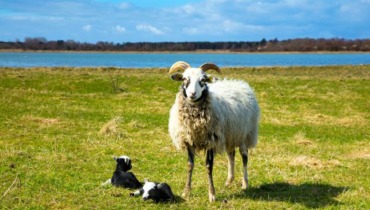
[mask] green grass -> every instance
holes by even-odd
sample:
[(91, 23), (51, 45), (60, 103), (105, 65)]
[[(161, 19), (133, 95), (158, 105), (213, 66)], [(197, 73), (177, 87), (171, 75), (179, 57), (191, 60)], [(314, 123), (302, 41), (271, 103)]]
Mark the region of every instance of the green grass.
[(0, 209), (9, 209), (206, 209), (230, 208), (235, 209), (304, 209), (313, 208), (336, 209), (370, 209), (370, 128), (369, 124), (370, 110), (370, 66), (359, 66), (242, 68), (225, 68), (222, 77), (236, 78), (248, 81), (255, 90), (260, 104), (262, 113), (258, 147), (251, 152), (249, 167), (250, 186), (246, 192), (241, 191), (241, 157), (236, 155), (236, 179), (230, 188), (223, 187), (227, 176), (227, 159), (225, 154), (216, 156), (214, 174), (217, 202), (208, 203), (207, 179), (203, 153), (196, 156), (192, 196), (186, 200), (178, 198), (179, 202), (172, 204), (155, 204), (150, 201), (145, 202), (138, 198), (129, 197), (130, 190), (99, 185), (112, 176), (115, 165), (112, 156), (127, 155), (133, 159), (133, 171), (140, 180), (147, 178), (154, 181), (169, 183), (177, 196), (181, 195), (186, 176), (187, 158), (185, 153), (176, 151), (167, 132), (169, 110), (174, 100), (179, 84), (170, 80), (166, 69), (65, 68), (0, 68)]

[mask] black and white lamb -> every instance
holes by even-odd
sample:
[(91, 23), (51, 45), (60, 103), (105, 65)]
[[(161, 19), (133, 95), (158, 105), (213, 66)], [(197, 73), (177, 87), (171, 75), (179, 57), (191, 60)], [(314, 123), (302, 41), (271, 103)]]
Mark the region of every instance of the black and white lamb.
[(132, 168), (131, 159), (127, 156), (122, 156), (118, 157), (113, 157), (116, 162), (116, 168), (111, 179), (108, 180), (102, 185), (111, 184), (118, 187), (122, 187), (126, 188), (133, 189), (141, 188), (143, 185), (138, 180), (133, 173), (128, 171)]
[[(228, 155), (228, 177), (226, 183), (227, 186), (231, 184), (234, 179), (235, 149), (237, 146), (242, 157), (243, 167), (243, 172), (242, 189), (246, 189), (248, 185), (247, 163), (248, 161), (248, 149), (257, 146), (258, 126), (260, 111), (254, 92), (248, 84), (244, 81), (223, 79), (219, 80), (211, 76), (206, 74), (206, 71), (212, 69), (221, 74), (220, 68), (216, 65), (212, 63), (208, 63), (204, 64), (198, 68), (191, 68), (189, 64), (183, 61), (179, 61), (172, 65), (169, 71), (173, 80), (182, 82), (173, 105), (170, 111), (169, 126), (169, 133), (173, 142), (177, 149), (186, 150), (188, 154), (188, 174), (183, 196), (184, 197), (190, 196), (192, 172), (194, 167), (194, 160), (195, 152), (200, 151), (206, 151), (206, 163), (209, 185), (209, 199), (211, 202), (215, 201), (215, 192), (212, 175), (214, 155), (226, 151)], [(182, 74), (178, 71), (184, 71)]]
[(175, 197), (170, 187), (167, 183), (161, 183), (151, 182), (147, 180), (145, 180), (144, 186), (140, 189), (132, 193), (130, 193), (130, 196), (137, 196), (142, 195), (143, 200), (147, 200), (152, 199), (155, 203), (162, 202), (173, 202), (175, 201)]

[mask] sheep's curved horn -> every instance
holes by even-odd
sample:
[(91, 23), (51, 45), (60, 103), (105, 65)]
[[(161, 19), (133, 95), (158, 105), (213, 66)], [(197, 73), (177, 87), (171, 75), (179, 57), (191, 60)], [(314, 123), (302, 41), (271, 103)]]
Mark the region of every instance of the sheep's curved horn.
[(173, 73), (179, 71), (184, 71), (191, 66), (187, 63), (183, 61), (179, 61), (175, 63), (171, 66), (171, 67), (169, 71), (169, 73)]
[(221, 70), (220, 69), (216, 64), (210, 63), (206, 63), (202, 65), (199, 67), (203, 70), (202, 71), (206, 72), (208, 70), (212, 69), (216, 71), (220, 74), (222, 74)]

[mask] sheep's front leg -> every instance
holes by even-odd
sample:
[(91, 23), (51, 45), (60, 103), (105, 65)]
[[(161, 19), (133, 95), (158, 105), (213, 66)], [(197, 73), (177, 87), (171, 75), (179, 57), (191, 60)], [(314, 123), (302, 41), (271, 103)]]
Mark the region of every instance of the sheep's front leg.
[(228, 176), (227, 180), (225, 184), (227, 186), (231, 186), (229, 185), (233, 182), (234, 178), (234, 173), (235, 157), (235, 150), (234, 150), (231, 152), (226, 153), (228, 154)]
[(134, 192), (130, 193), (130, 196), (138, 196), (143, 194), (144, 193), (144, 189), (142, 188), (138, 190), (137, 190)]
[(190, 195), (191, 187), (192, 174), (194, 166), (194, 162), (195, 150), (193, 147), (189, 147), (187, 148), (188, 154), (188, 174), (186, 183), (184, 191), (182, 195), (182, 197), (188, 197)]
[(209, 200), (210, 202), (214, 202), (215, 200), (215, 189), (214, 187), (212, 174), (213, 168), (214, 155), (214, 151), (211, 149), (212, 150), (207, 150), (206, 161), (206, 165), (208, 174), (209, 188)]
[(242, 156), (243, 168), (243, 173), (244, 177), (243, 175), (242, 185), (242, 189), (247, 189), (248, 185), (248, 174), (247, 170), (248, 156), (248, 148), (247, 150), (244, 146), (244, 148), (239, 148), (241, 156)]

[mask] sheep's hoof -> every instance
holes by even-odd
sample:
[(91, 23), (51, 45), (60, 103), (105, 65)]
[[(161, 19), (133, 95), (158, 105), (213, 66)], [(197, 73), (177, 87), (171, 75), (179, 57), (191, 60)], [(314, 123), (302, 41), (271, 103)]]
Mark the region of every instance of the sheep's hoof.
[(211, 202), (215, 202), (216, 198), (215, 195), (209, 194), (209, 201)]
[(183, 199), (184, 198), (188, 198), (190, 195), (190, 191), (186, 189), (185, 189), (183, 193), (182, 194)]
[(246, 190), (248, 187), (248, 179), (247, 181), (243, 180), (242, 183), (242, 190)]
[(235, 178), (231, 178), (227, 179), (227, 181), (225, 182), (225, 186), (228, 187), (231, 185), (234, 179)]

